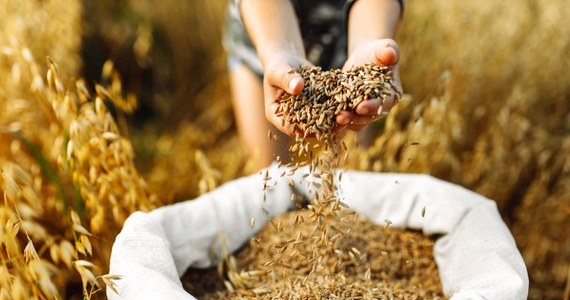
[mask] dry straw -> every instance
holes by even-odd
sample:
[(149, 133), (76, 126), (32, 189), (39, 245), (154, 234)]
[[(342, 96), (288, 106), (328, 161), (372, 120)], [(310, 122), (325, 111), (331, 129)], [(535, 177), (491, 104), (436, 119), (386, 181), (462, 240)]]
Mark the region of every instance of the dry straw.
[[(43, 76), (42, 67), (35, 60), (31, 51), (15, 42), (8, 52), (12, 68), (17, 65), (20, 73), (21, 95), (14, 89), (13, 94), (21, 104), (15, 107), (25, 113), (39, 114), (37, 119), (22, 120), (2, 119), (11, 122), (0, 127), (0, 139), (9, 147), (2, 151), (0, 159), (2, 203), (0, 213), (4, 226), (0, 232), (0, 242), (3, 247), (0, 253), (2, 273), (0, 295), (18, 299), (63, 298), (67, 285), (80, 281), (82, 288), (71, 293), (83, 293), (84, 298), (89, 298), (106, 285), (112, 286), (118, 275), (105, 275), (113, 234), (109, 230), (117, 232), (125, 219), (132, 211), (152, 209), (157, 206), (156, 199), (134, 167), (132, 146), (120, 133), (106, 105), (111, 105), (127, 114), (134, 98), (123, 98), (118, 77), (109, 63), (102, 76), (110, 78), (108, 88), (97, 85), (93, 97), (83, 81), (78, 81), (68, 90), (57, 66), (48, 58), (48, 67)], [(37, 139), (31, 127), (32, 123), (43, 135)], [(0, 99), (4, 105), (9, 99)], [(31, 122), (23, 126), (22, 121)]]

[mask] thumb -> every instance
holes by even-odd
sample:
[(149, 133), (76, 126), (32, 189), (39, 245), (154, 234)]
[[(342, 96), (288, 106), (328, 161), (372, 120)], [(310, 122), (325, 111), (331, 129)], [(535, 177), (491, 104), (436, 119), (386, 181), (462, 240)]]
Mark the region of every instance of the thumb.
[(300, 94), (304, 86), (304, 82), (302, 76), (298, 73), (296, 69), (289, 64), (284, 62), (282, 62), (272, 66), (266, 74), (270, 85), (281, 89), (288, 93), (293, 95)]
[(285, 81), (288, 81), (288, 89), (285, 90), (290, 94), (300, 94), (303, 89), (304, 85), (304, 81), (301, 75), (297, 73), (293, 75), (287, 77), (293, 77), (291, 78), (286, 78)]
[(380, 65), (389, 66), (393, 65), (397, 63), (400, 55), (399, 48), (395, 41), (390, 39), (382, 39), (384, 40), (379, 40), (375, 42), (373, 46), (375, 50), (373, 52), (373, 57), (370, 59)]

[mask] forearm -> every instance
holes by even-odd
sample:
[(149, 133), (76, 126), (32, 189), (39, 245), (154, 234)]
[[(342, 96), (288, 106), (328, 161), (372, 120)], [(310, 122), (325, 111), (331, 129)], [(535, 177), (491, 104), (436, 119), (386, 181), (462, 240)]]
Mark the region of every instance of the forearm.
[(290, 0), (241, 0), (241, 11), (244, 24), (256, 48), (261, 61), (265, 66), (270, 55), (284, 53), (298, 56), (304, 58), (305, 56), (302, 38), (296, 16)]
[(349, 53), (351, 53), (361, 45), (370, 41), (379, 39), (388, 38), (393, 39), (399, 22), (401, 9), (399, 2), (396, 0), (356, 0), (352, 6), (348, 15), (348, 23)]

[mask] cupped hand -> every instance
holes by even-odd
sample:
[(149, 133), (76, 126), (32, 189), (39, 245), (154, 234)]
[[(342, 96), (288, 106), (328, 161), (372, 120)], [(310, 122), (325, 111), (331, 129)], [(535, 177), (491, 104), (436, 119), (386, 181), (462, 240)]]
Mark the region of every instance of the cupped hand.
[[(362, 44), (351, 54), (343, 67), (344, 71), (356, 66), (360, 66), (369, 63), (374, 63), (381, 66), (389, 66), (392, 70), (392, 81), (395, 87), (401, 94), (402, 88), (399, 76), (399, 71), (398, 62), (400, 54), (398, 45), (393, 39), (378, 39)], [(336, 131), (340, 132), (346, 129), (357, 131), (362, 130), (370, 123), (379, 119), (387, 116), (390, 111), (398, 102), (400, 96), (395, 93), (384, 99), (370, 99), (363, 101), (356, 107), (355, 112), (343, 111), (337, 115), (336, 120), (339, 126)]]
[(274, 54), (268, 59), (265, 66), (263, 88), (264, 88), (265, 114), (268, 121), (280, 130), (290, 136), (294, 136), (295, 132), (290, 124), (283, 124), (282, 118), (276, 115), (277, 108), (279, 107), (279, 99), (285, 92), (292, 95), (297, 95), (302, 92), (304, 85), (303, 78), (299, 72), (301, 66), (312, 66), (305, 58), (285, 53), (287, 54)]

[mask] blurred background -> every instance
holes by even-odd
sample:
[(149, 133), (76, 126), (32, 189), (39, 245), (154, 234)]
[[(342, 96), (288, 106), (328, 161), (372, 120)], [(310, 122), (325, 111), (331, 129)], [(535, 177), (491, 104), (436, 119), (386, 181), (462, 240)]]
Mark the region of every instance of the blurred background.
[[(0, 0), (0, 169), (0, 223), (0, 299), (105, 297), (99, 289), (113, 282), (114, 276), (107, 275), (111, 245), (125, 218), (134, 211), (150, 209), (193, 198), (225, 182), (253, 172), (238, 139), (231, 107), (225, 55), (221, 42), (226, 1), (86, 0)], [(525, 259), (531, 282), (529, 299), (570, 299), (570, 73), (570, 11), (565, 0), (543, 0), (493, 1), (409, 0), (396, 39), (401, 48), (401, 76), (406, 96), (385, 121), (373, 124), (374, 140), (369, 148), (357, 148), (352, 137), (346, 137), (351, 153), (347, 168), (379, 172), (426, 173), (461, 185), (496, 201)]]

